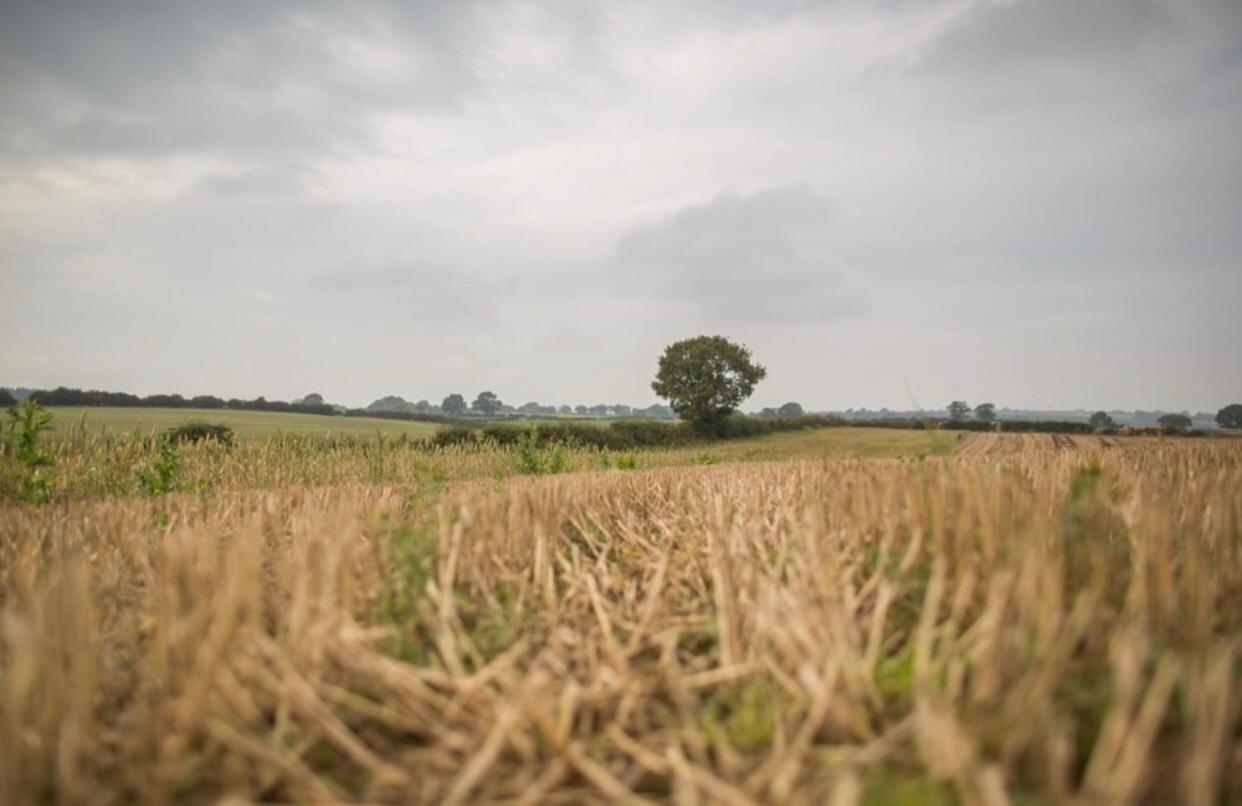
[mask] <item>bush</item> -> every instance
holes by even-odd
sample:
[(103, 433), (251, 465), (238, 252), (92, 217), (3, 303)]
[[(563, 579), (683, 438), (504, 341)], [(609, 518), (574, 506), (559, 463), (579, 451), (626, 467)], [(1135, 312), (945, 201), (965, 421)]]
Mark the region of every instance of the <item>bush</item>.
[(180, 452), (170, 439), (160, 440), (157, 456), (148, 470), (140, 470), (138, 474), (138, 485), (140, 490), (147, 495), (162, 495), (173, 491), (177, 488), (180, 471)]
[(52, 465), (52, 456), (40, 448), (40, 435), (51, 428), (52, 415), (38, 401), (27, 399), (8, 409), (9, 419), (9, 438), (4, 444), (4, 453), (13, 455), (17, 465), (17, 487), (20, 497), (30, 503), (44, 503), (50, 498), (50, 480), (44, 469)]
[(194, 443), (206, 441), (213, 441), (226, 446), (231, 446), (234, 438), (234, 431), (229, 427), (222, 424), (212, 424), (197, 422), (191, 422), (173, 428), (166, 432), (167, 441), (172, 444)]
[(540, 443), (540, 430), (536, 427), (521, 432), (514, 444), (516, 469), (519, 473), (531, 475), (554, 474), (562, 472), (565, 466), (564, 446), (560, 443)]
[(978, 420), (950, 420), (939, 423), (939, 428), (947, 430), (985, 432), (998, 430), (997, 423), (992, 421)]
[(596, 448), (602, 450), (626, 451), (643, 448), (683, 446), (714, 439), (750, 437), (777, 432), (843, 426), (849, 424), (839, 417), (824, 415), (807, 415), (799, 417), (752, 417), (736, 413), (716, 424), (712, 434), (702, 434), (687, 422), (670, 423), (648, 420), (617, 420), (605, 427), (575, 422), (542, 422), (533, 428), (491, 423), (477, 430), (462, 426), (440, 430), (432, 440), (437, 445), (461, 444), (481, 437), (501, 446), (514, 446), (521, 440), (534, 439), (537, 446), (559, 445), (569, 448)]
[(431, 440), (432, 445), (438, 447), (445, 447), (471, 444), (478, 440), (477, 434), (473, 429), (462, 426), (455, 426), (441, 429), (435, 433)]
[(1088, 422), (1007, 420), (1000, 423), (1000, 431), (1014, 433), (1054, 433), (1091, 434), (1095, 430)]

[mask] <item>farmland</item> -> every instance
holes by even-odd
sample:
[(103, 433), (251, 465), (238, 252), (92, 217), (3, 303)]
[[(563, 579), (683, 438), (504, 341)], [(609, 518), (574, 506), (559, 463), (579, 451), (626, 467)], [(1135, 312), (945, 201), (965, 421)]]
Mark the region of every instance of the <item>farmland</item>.
[(228, 448), (208, 443), (183, 447), (172, 494), (138, 495), (132, 476), (155, 459), (150, 441), (52, 434), (49, 503), (0, 503), (0, 801), (353, 800), (436, 803), (515, 802), (894, 803), (1213, 802), (1242, 797), (1238, 656), (1242, 634), (1242, 443), (1235, 440), (1063, 437), (835, 428), (623, 455), (561, 450), (554, 474), (522, 475), (516, 451), (485, 445), (435, 449), (383, 440), (250, 439)]
[(242, 439), (260, 439), (287, 434), (313, 435), (396, 436), (423, 437), (434, 433), (437, 426), (431, 423), (366, 417), (351, 417), (224, 409), (123, 407), (65, 407), (51, 407), (56, 427), (63, 431), (84, 427), (89, 433), (151, 434), (194, 421), (227, 425)]

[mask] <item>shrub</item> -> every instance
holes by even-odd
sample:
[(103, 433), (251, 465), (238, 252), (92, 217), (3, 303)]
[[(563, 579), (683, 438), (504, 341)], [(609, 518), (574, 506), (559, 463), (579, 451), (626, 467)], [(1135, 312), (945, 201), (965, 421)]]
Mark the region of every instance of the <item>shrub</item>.
[(1095, 430), (1088, 422), (1008, 420), (1000, 423), (1000, 430), (1004, 432), (1017, 433), (1065, 433), (1090, 434)]
[(472, 444), (478, 440), (477, 434), (473, 429), (462, 426), (455, 426), (444, 428), (436, 432), (431, 441), (432, 445), (439, 447), (445, 447)]
[(180, 472), (180, 452), (170, 439), (162, 439), (159, 443), (157, 456), (149, 470), (139, 471), (139, 489), (149, 495), (161, 495), (171, 492), (176, 489), (178, 477)]
[(21, 498), (31, 503), (45, 503), (50, 496), (50, 481), (43, 469), (53, 464), (51, 456), (40, 449), (39, 438), (41, 433), (51, 428), (52, 415), (36, 400), (27, 399), (10, 408), (9, 440), (5, 447), (6, 453), (11, 451), (18, 464), (18, 490)]
[(997, 425), (994, 421), (980, 420), (951, 420), (941, 422), (938, 427), (945, 430), (965, 431), (984, 432), (997, 430)]
[(222, 424), (213, 424), (198, 422), (191, 422), (173, 428), (166, 432), (165, 436), (168, 442), (172, 444), (194, 443), (208, 441), (213, 441), (226, 446), (233, 445), (234, 433), (230, 427)]
[(564, 446), (560, 443), (540, 445), (540, 430), (536, 427), (520, 433), (514, 444), (517, 472), (529, 475), (556, 474), (563, 471), (565, 466)]

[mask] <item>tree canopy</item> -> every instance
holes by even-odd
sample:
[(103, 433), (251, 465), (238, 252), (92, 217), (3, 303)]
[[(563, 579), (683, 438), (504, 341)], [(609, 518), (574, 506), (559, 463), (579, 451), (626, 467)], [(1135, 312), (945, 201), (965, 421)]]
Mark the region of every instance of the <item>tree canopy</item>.
[(946, 408), (951, 420), (964, 420), (969, 416), (971, 409), (967, 402), (959, 400), (954, 400)]
[(441, 409), (443, 413), (450, 415), (454, 415), (463, 413), (467, 410), (467, 406), (463, 396), (458, 393), (452, 393), (445, 397), (441, 404)]
[(977, 405), (974, 410), (975, 416), (979, 421), (990, 422), (995, 421), (996, 417), (995, 405), (989, 402)]
[(689, 421), (700, 431), (714, 432), (742, 401), (751, 395), (757, 383), (766, 376), (766, 369), (752, 360), (751, 350), (718, 335), (696, 337), (680, 341), (668, 346), (659, 360), (657, 374), (651, 388), (660, 396), (666, 399), (681, 419)]
[(1242, 404), (1236, 403), (1226, 406), (1218, 411), (1215, 420), (1218, 426), (1222, 428), (1238, 429), (1242, 427)]
[(1106, 411), (1097, 411), (1090, 416), (1089, 425), (1093, 428), (1112, 428), (1116, 425), (1112, 417)]
[(1187, 429), (1193, 426), (1192, 420), (1187, 416), (1183, 414), (1174, 414), (1162, 415), (1157, 422), (1162, 426), (1169, 429)]
[(496, 394), (490, 391), (484, 391), (479, 393), (471, 405), (472, 410), (482, 415), (489, 416), (496, 414), (502, 407), (502, 403)]

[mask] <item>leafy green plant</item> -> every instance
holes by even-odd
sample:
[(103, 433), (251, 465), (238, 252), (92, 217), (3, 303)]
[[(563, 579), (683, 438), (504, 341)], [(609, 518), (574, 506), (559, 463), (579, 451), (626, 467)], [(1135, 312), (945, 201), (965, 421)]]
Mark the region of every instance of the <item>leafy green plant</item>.
[(631, 455), (623, 455), (616, 458), (616, 468), (622, 470), (631, 470), (637, 468), (637, 461), (635, 457)]
[(539, 433), (537, 427), (525, 432), (523, 432), (514, 443), (515, 468), (518, 473), (529, 475), (553, 474), (563, 472), (565, 465), (565, 453), (563, 445), (556, 443), (545, 446), (540, 445)]
[(39, 437), (42, 432), (51, 429), (52, 414), (36, 401), (27, 399), (9, 408), (9, 438), (6, 445), (6, 452), (11, 451), (17, 463), (17, 487), (20, 498), (31, 503), (44, 503), (50, 496), (50, 480), (44, 470), (52, 464), (52, 457), (40, 448)]
[(170, 439), (163, 439), (159, 442), (157, 455), (149, 470), (139, 470), (139, 487), (142, 492), (149, 495), (161, 495), (171, 492), (176, 489), (180, 472), (180, 464), (181, 452)]

